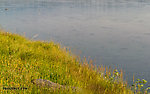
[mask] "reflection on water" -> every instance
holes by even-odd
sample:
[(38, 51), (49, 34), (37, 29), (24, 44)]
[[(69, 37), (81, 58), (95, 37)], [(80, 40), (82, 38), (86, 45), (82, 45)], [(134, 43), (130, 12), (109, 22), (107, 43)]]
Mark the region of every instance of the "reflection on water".
[[(80, 50), (82, 52), (81, 56), (91, 56), (91, 58), (96, 60), (95, 64), (99, 65), (101, 64), (109, 66), (122, 68), (127, 73), (125, 73), (128, 77), (129, 81), (131, 81), (132, 76), (134, 72), (135, 77), (140, 79), (144, 78), (150, 82), (150, 72), (149, 74), (150, 68), (150, 41), (149, 43), (150, 37), (150, 1), (148, 0), (44, 0), (30, 0), (26, 1), (16, 0), (2, 0), (0, 3), (0, 23), (2, 27), (8, 30), (12, 30), (10, 32), (18, 33), (23, 35), (25, 33), (28, 38), (44, 40), (53, 40), (62, 44), (78, 50), (76, 53)], [(7, 11), (5, 10), (7, 7)]]

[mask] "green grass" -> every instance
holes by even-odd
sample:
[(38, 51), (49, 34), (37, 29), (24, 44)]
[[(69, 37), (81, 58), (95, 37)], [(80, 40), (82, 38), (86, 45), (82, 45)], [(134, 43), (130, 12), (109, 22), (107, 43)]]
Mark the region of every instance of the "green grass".
[[(85, 59), (81, 59), (73, 54), (65, 48), (61, 48), (59, 44), (56, 44), (52, 42), (47, 42), (35, 41), (29, 40), (19, 35), (9, 33), (5, 32), (2, 30), (0, 30), (0, 92), (5, 94), (6, 93), (10, 94), (8, 93), (33, 94), (50, 94), (48, 93), (55, 94), (67, 94), (71, 93), (78, 94), (132, 94), (132, 92), (122, 80), (123, 76), (122, 72), (117, 72), (119, 71), (115, 70), (114, 71), (109, 68), (102, 66), (98, 67), (98, 68), (94, 66), (91, 62), (93, 62)], [(31, 82), (32, 79), (46, 79), (59, 84), (69, 86), (73, 86), (81, 88), (83, 90), (74, 92), (70, 89), (71, 90), (56, 90), (52, 91), (46, 88), (40, 88), (33, 84)], [(19, 88), (17, 87), (23, 87), (28, 88), (23, 90), (18, 89), (10, 90), (5, 90), (4, 88), (13, 87)]]

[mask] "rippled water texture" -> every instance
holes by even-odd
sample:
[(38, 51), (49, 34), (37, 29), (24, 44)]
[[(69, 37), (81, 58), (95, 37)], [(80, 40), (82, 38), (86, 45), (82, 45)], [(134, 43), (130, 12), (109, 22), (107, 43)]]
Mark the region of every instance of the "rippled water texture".
[(136, 78), (145, 79), (150, 82), (150, 21), (150, 0), (0, 0), (0, 23), (1, 27), (11, 32), (20, 34), (25, 36), (31, 39), (40, 40), (46, 40), (48, 41), (53, 40), (60, 43), (65, 46), (69, 46), (73, 50), (75, 49), (74, 53), (79, 54), (81, 50), (81, 56), (87, 56), (85, 57), (91, 56), (92, 59), (94, 59), (96, 64), (99, 65), (101, 64), (109, 66), (122, 68), (125, 72), (126, 75), (129, 82), (132, 80), (132, 75), (134, 74)]

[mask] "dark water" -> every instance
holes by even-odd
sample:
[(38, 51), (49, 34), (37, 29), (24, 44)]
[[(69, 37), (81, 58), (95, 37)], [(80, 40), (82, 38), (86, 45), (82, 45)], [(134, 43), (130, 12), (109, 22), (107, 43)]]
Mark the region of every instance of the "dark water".
[[(53, 40), (62, 44), (62, 45), (71, 47), (71, 49), (77, 49), (73, 52), (77, 54), (81, 51), (81, 56), (89, 56), (94, 59), (96, 64), (99, 65), (101, 64), (109, 66), (121, 68), (125, 71), (125, 75), (126, 75), (129, 82), (132, 80), (132, 75), (134, 74), (136, 78), (145, 79), (150, 82), (150, 21), (150, 0), (0, 0), (0, 23), (1, 27), (7, 30), (11, 30), (9, 32), (17, 33), (23, 35), (25, 34), (27, 38), (38, 40), (44, 40), (48, 41)], [(6, 7), (9, 10), (5, 10)]]

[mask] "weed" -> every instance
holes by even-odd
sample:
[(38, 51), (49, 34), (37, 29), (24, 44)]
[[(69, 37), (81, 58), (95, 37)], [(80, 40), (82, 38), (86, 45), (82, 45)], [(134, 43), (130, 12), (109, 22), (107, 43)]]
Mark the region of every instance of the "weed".
[[(93, 61), (87, 62), (86, 58), (82, 60), (76, 56), (72, 55), (70, 51), (65, 50), (65, 48), (61, 48), (59, 44), (56, 44), (52, 42), (31, 41), (19, 35), (9, 33), (2, 30), (0, 30), (0, 85), (0, 92), (3, 93), (12, 93), (41, 94), (51, 93), (56, 94), (58, 93), (63, 94), (73, 93), (74, 94), (132, 94), (132, 92), (127, 86), (123, 80), (122, 77), (122, 73), (115, 69), (112, 73), (110, 69), (110, 68), (102, 66), (96, 67), (91, 63)], [(45, 79), (64, 86), (71, 87), (77, 87), (82, 88), (82, 91), (78, 92), (74, 92), (71, 88), (66, 90), (57, 90), (52, 91), (47, 88), (39, 88), (30, 82), (34, 79)], [(8, 90), (9, 87), (20, 88), (18, 89)], [(21, 88), (27, 88), (25, 89), (19, 89)]]

